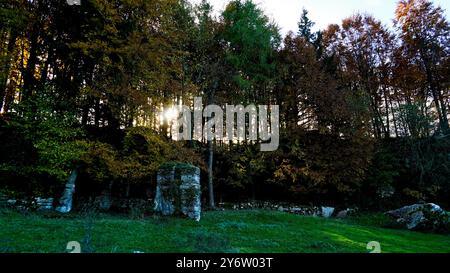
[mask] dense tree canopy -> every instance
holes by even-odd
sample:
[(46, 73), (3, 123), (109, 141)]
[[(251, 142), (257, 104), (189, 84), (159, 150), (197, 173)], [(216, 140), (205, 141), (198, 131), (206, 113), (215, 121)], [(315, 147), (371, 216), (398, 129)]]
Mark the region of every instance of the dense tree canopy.
[[(204, 177), (209, 168), (210, 199), (214, 187), (221, 198), (232, 197), (334, 202), (361, 202), (362, 194), (394, 188), (397, 195), (390, 200), (449, 200), (450, 154), (449, 116), (450, 96), (450, 26), (441, 9), (428, 0), (401, 0), (398, 4), (394, 27), (386, 26), (369, 14), (355, 14), (316, 33), (305, 9), (299, 19), (299, 30), (282, 38), (277, 25), (251, 0), (231, 0), (219, 16), (213, 14), (211, 5), (205, 0), (195, 7), (185, 0), (86, 0), (79, 6), (69, 6), (65, 0), (0, 0), (0, 188), (11, 192), (28, 191), (34, 194), (45, 194), (61, 186), (73, 168), (81, 169), (86, 181), (108, 185), (115, 183), (127, 185), (152, 182), (159, 164), (172, 160), (191, 162), (202, 167)], [(252, 142), (229, 143), (202, 139), (184, 142), (170, 141), (170, 122), (162, 113), (174, 105), (192, 105), (197, 96), (203, 97), (203, 103), (273, 105), (280, 105), (281, 143), (277, 152), (261, 153)]]

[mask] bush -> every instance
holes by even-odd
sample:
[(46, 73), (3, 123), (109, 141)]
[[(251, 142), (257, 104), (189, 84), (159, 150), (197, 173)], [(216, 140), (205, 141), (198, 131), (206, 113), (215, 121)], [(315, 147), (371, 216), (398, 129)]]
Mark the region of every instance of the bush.
[(9, 122), (2, 124), (0, 131), (6, 136), (7, 146), (3, 147), (1, 153), (9, 156), (0, 160), (0, 174), (2, 179), (13, 182), (19, 181), (16, 185), (12, 184), (7, 185), (8, 190), (18, 192), (25, 192), (30, 196), (35, 196), (51, 194), (60, 190), (73, 168), (77, 165), (77, 161), (87, 149), (87, 143), (82, 140), (84, 132), (78, 125), (76, 114), (66, 110), (62, 112), (48, 94), (52, 92), (48, 88), (36, 93), (33, 97), (14, 106), (15, 111), (10, 114)]
[[(360, 195), (365, 197), (359, 203), (367, 207), (384, 210), (397, 208), (402, 206), (420, 202), (427, 202), (436, 203), (443, 207), (449, 207), (450, 193), (450, 183), (448, 179), (450, 173), (450, 135), (445, 137), (415, 138), (410, 137), (380, 141), (377, 145), (377, 151), (372, 162)], [(381, 194), (385, 188), (392, 192), (387, 197)]]
[(372, 158), (372, 141), (361, 138), (345, 139), (315, 131), (308, 132), (304, 131), (299, 131), (294, 134), (284, 134), (280, 140), (280, 148), (274, 152), (260, 152), (257, 145), (245, 145), (218, 148), (216, 162), (215, 178), (219, 183), (218, 187), (225, 192), (232, 192), (240, 201), (250, 198), (268, 199), (277, 200), (308, 203), (314, 202), (320, 205), (327, 203), (345, 206), (345, 203), (355, 204)]
[[(125, 129), (121, 145), (113, 145), (98, 141), (89, 142), (87, 151), (81, 158), (81, 172), (85, 179), (93, 183), (83, 182), (83, 194), (96, 195), (105, 190), (110, 191), (114, 197), (129, 197), (149, 198), (143, 195), (143, 188), (150, 188), (156, 185), (156, 173), (163, 164), (173, 161), (179, 161), (187, 163), (191, 163), (204, 168), (205, 165), (202, 159), (194, 150), (184, 147), (182, 143), (177, 143), (160, 136), (148, 128), (138, 127)], [(132, 192), (138, 192), (139, 196), (134, 196)], [(133, 191), (139, 187), (139, 191)]]

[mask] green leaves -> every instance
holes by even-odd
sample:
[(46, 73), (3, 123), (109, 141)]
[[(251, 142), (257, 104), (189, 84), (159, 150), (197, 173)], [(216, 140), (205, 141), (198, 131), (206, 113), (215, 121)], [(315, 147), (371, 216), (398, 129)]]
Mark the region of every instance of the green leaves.
[(76, 166), (76, 162), (82, 155), (86, 151), (87, 143), (81, 139), (85, 136), (83, 130), (79, 128), (74, 114), (66, 111), (57, 111), (58, 106), (51, 100), (50, 89), (44, 89), (31, 99), (17, 105), (17, 110), (21, 112), (22, 116), (17, 118), (12, 124), (26, 139), (32, 143), (38, 154), (38, 159), (35, 163), (34, 168), (37, 173), (45, 173), (56, 178), (57, 180), (62, 182), (66, 180), (71, 170)]
[(97, 183), (106, 183), (117, 182), (127, 184), (148, 183), (153, 180), (157, 171), (161, 165), (167, 162), (176, 161), (187, 163), (192, 163), (198, 166), (205, 166), (201, 158), (194, 152), (184, 147), (179, 143), (169, 141), (158, 135), (150, 129), (143, 127), (134, 127), (125, 131), (125, 135), (122, 142), (122, 147), (115, 147), (111, 145), (97, 141), (89, 142), (87, 152), (81, 157), (82, 169), (91, 179)]
[(232, 69), (233, 77), (238, 89), (236, 94), (238, 98), (242, 98), (247, 102), (251, 101), (254, 103), (261, 101), (265, 101), (257, 93), (267, 85), (271, 81), (274, 74), (275, 68), (273, 59), (275, 54), (275, 50), (279, 47), (281, 39), (276, 25), (272, 23), (259, 7), (251, 1), (244, 1), (236, 0), (229, 3), (223, 13), (223, 38), (226, 44), (226, 59)]

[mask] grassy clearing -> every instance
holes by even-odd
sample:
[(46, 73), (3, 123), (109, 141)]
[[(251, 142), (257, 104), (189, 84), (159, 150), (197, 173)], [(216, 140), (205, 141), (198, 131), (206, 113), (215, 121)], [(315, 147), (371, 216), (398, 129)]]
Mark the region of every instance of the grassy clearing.
[(414, 232), (381, 228), (380, 216), (354, 218), (343, 220), (306, 217), (271, 211), (225, 211), (205, 212), (200, 224), (187, 219), (152, 217), (141, 220), (133, 220), (123, 216), (99, 215), (94, 218), (72, 214), (61, 217), (54, 214), (20, 214), (16, 212), (6, 211), (0, 213), (0, 252), (66, 252), (66, 246), (69, 241), (77, 241), (81, 243), (83, 252), (111, 253), (141, 251), (148, 253), (187, 252), (276, 253), (280, 252), (299, 253), (368, 252), (365, 247), (369, 241), (379, 241), (383, 252), (406, 253), (430, 253), (435, 252), (450, 253), (450, 236)]

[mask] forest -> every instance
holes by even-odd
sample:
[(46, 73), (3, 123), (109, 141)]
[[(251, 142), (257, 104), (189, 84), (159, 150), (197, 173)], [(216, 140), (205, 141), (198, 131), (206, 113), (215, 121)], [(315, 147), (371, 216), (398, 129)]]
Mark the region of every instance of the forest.
[[(298, 31), (282, 36), (279, 26), (252, 0), (231, 0), (218, 15), (207, 0), (195, 5), (185, 0), (82, 0), (80, 5), (70, 5), (64, 0), (0, 0), (0, 193), (17, 198), (59, 196), (73, 169), (79, 171), (77, 200), (98, 196), (104, 189), (111, 188), (115, 197), (147, 199), (153, 195), (158, 167), (167, 162), (188, 162), (201, 168), (202, 203), (211, 208), (222, 202), (271, 201), (342, 207), (356, 206), (372, 210), (383, 210), (417, 202), (434, 202), (450, 210), (450, 25), (442, 9), (429, 0), (400, 0), (395, 11), (395, 19), (391, 25), (385, 25), (369, 14), (351, 14), (339, 24), (316, 31), (306, 9), (298, 20)], [(230, 141), (201, 139), (173, 141), (168, 109), (178, 105), (194, 106), (194, 97), (202, 97), (203, 104), (230, 105), (279, 105), (280, 144), (276, 151), (262, 152), (259, 141)]]

